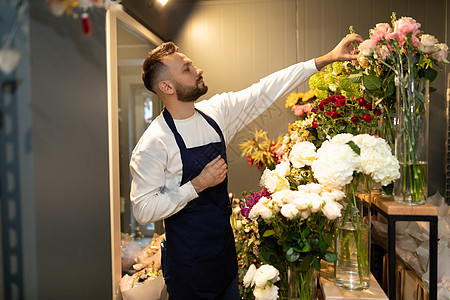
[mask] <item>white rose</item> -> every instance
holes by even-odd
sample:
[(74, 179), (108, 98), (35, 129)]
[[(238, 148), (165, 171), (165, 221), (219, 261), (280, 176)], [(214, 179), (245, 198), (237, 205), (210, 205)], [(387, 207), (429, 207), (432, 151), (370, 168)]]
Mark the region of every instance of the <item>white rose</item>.
[(310, 194), (315, 196), (311, 197), (310, 203), (309, 207), (312, 213), (318, 212), (322, 207), (324, 205), (324, 201), (319, 195), (315, 194)]
[(307, 209), (302, 211), (301, 212), (301, 218), (303, 219), (307, 219), (310, 215), (310, 211)]
[(269, 170), (270, 169), (265, 169), (262, 176), (260, 180), (260, 185), (266, 188), (267, 188), (270, 193), (274, 193), (282, 190), (289, 189), (289, 183), (285, 177), (279, 176), (277, 172)]
[(274, 171), (280, 176), (283, 177), (289, 176), (290, 174), (290, 163), (287, 161), (282, 161), (276, 166)]
[(272, 286), (267, 285), (262, 288), (256, 286), (253, 292), (254, 295), (256, 300), (276, 300), (278, 297), (278, 287), (275, 285), (270, 285)]
[(256, 266), (253, 264), (251, 264), (247, 272), (244, 277), (243, 282), (244, 286), (247, 288), (254, 285), (253, 279), (257, 269), (256, 270)]
[(272, 200), (279, 206), (281, 207), (286, 204), (291, 203), (295, 199), (295, 195), (294, 191), (288, 190), (283, 190), (270, 195), (272, 196)]
[(420, 51), (427, 54), (435, 52), (439, 50), (435, 45), (439, 42), (438, 41), (434, 36), (427, 34), (423, 34), (422, 36), (421, 34), (420, 40), (418, 46), (419, 51)]
[(321, 197), (327, 202), (332, 201), (336, 201), (340, 200), (345, 197), (345, 193), (342, 190), (334, 189), (330, 191), (324, 191), (321, 193)]
[(296, 205), (292, 203), (291, 203), (284, 205), (281, 209), (281, 214), (288, 219), (292, 219), (296, 217), (298, 215), (299, 211), (296, 207)]
[(279, 280), (280, 279), (279, 275), (279, 271), (274, 267), (272, 265), (268, 265), (266, 264), (258, 268), (253, 278), (254, 284), (258, 287), (263, 287), (268, 283), (266, 282), (271, 281), (273, 283)]
[(311, 165), (317, 158), (316, 147), (310, 142), (308, 142), (304, 141), (306, 142), (301, 142), (297, 143), (293, 146), (289, 155), (289, 159), (292, 164), (295, 168), (301, 168), (305, 166), (306, 165)]
[(431, 53), (431, 57), (435, 59), (439, 62), (444, 63), (449, 63), (448, 59), (447, 61), (448, 51), (448, 46), (445, 44), (437, 44), (435, 45), (438, 49), (438, 51), (432, 54)]
[(326, 202), (325, 206), (322, 208), (322, 212), (329, 220), (333, 220), (341, 216), (341, 213), (342, 205), (336, 202), (330, 201), (331, 202)]
[(308, 188), (309, 193), (320, 194), (322, 192), (323, 186), (320, 184), (314, 183), (310, 183), (305, 186)]
[(299, 192), (301, 193), (296, 193), (295, 197), (292, 203), (300, 210), (303, 211), (303, 210), (307, 210), (308, 206), (310, 203), (307, 198), (309, 194), (303, 193)]

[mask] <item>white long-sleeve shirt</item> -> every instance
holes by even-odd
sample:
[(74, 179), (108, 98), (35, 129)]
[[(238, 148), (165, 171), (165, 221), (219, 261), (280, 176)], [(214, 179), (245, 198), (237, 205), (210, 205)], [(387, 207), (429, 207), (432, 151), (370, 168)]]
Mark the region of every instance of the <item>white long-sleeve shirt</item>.
[[(173, 134), (161, 113), (146, 130), (133, 150), (130, 165), (132, 180), (130, 198), (132, 202), (134, 215), (138, 223), (145, 224), (164, 219), (178, 212), (190, 201), (198, 197), (198, 196), (190, 181), (180, 186), (182, 175), (182, 164), (180, 152)], [(286, 96), (317, 71), (314, 59), (305, 62), (296, 64), (267, 76), (251, 86), (241, 91), (224, 93), (214, 96), (208, 100), (201, 101), (195, 104), (195, 107), (211, 117), (218, 125), (223, 133), (227, 145), (236, 133), (267, 109), (273, 102)], [(177, 129), (188, 148), (220, 141), (220, 137), (216, 132), (199, 113), (195, 112), (193, 116), (180, 120), (174, 120)]]

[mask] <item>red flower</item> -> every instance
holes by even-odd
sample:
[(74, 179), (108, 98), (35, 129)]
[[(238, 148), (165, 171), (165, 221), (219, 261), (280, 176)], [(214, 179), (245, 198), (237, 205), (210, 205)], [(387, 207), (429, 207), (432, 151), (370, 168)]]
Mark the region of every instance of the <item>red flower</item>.
[(312, 110), (311, 108), (311, 112), (316, 113), (319, 111), (315, 108), (313, 108)]
[(366, 107), (365, 106), (367, 102), (363, 97), (361, 97), (357, 99), (357, 104), (362, 107)]
[(380, 109), (376, 109), (375, 108), (374, 113), (376, 116), (380, 116), (382, 113)]
[(254, 160), (253, 159), (250, 154), (249, 156), (248, 154), (247, 159), (247, 161), (249, 165), (253, 165)]
[(318, 124), (316, 120), (314, 119), (312, 123), (312, 128), (317, 128), (318, 126)]
[(351, 120), (350, 118), (351, 122), (355, 123), (358, 122), (359, 118), (358, 120), (358, 117), (354, 116), (352, 118), (351, 116)]
[(335, 106), (343, 106), (345, 105), (347, 100), (344, 98), (340, 98), (336, 100)]
[(339, 115), (337, 111), (334, 111), (332, 114), (332, 119), (335, 119), (339, 117)]
[(364, 122), (369, 123), (371, 122), (372, 118), (373, 117), (369, 114), (363, 114), (362, 118)]
[(366, 102), (365, 106), (364, 107), (368, 110), (372, 110), (372, 104), (370, 102)]
[(325, 114), (330, 117), (334, 114), (333, 113), (332, 111), (327, 111)]

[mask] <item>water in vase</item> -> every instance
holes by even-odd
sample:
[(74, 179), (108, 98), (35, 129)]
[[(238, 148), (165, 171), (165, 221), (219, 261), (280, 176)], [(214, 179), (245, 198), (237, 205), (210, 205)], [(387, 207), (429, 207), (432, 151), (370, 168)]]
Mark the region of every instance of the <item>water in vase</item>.
[(369, 288), (370, 282), (369, 246), (369, 227), (365, 224), (360, 224), (360, 230), (356, 230), (352, 224), (349, 222), (339, 228), (339, 232), (337, 240), (337, 245), (338, 261), (336, 262), (335, 273), (335, 285), (341, 288), (349, 290), (364, 290)]

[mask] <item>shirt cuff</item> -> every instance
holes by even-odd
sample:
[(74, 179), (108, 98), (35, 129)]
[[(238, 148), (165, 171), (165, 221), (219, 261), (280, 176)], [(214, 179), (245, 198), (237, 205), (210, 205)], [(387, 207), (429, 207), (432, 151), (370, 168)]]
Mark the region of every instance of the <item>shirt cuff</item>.
[(196, 198), (198, 198), (198, 195), (195, 190), (191, 182), (189, 180), (188, 182), (181, 186), (180, 189), (180, 194), (182, 198), (182, 201), (187, 204), (190, 201)]
[(304, 68), (314, 73), (316, 73), (320, 71), (321, 70), (318, 70), (315, 62), (315, 58), (309, 60), (305, 62), (304, 63)]

